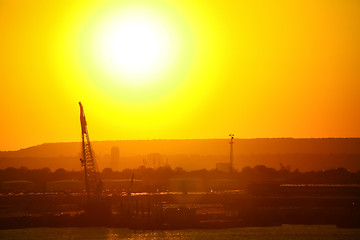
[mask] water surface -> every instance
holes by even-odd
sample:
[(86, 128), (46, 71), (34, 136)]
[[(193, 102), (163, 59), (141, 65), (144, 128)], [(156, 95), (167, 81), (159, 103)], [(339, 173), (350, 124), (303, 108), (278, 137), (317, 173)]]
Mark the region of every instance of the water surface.
[(232, 240), (236, 239), (247, 240), (312, 240), (345, 240), (360, 239), (360, 229), (340, 229), (335, 226), (325, 225), (312, 225), (308, 226), (300, 225), (285, 225), (277, 227), (255, 227), (227, 229), (205, 230), (194, 229), (180, 230), (154, 231), (133, 231), (128, 229), (112, 228), (34, 228), (20, 229), (0, 230), (0, 239), (8, 239), (13, 240), (26, 239), (31, 240), (46, 239), (59, 240), (57, 239), (95, 240), (171, 240), (175, 239), (194, 240)]

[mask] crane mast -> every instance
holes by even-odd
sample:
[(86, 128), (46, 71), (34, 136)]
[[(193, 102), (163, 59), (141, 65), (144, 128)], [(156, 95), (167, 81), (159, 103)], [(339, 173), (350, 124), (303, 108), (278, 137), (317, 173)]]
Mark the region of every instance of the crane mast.
[(101, 195), (102, 191), (102, 182), (98, 173), (96, 163), (94, 158), (92, 149), (87, 128), (87, 124), (83, 107), (80, 101), (79, 103), (80, 109), (80, 118), (82, 134), (82, 157), (80, 160), (82, 165), (84, 169), (85, 179), (85, 183), (86, 191), (88, 196), (92, 196)]

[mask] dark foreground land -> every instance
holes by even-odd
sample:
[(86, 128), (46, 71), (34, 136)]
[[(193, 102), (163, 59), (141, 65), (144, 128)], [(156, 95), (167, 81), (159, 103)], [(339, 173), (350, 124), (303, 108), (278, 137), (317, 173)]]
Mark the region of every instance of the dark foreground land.
[(360, 185), (291, 185), (255, 184), (248, 186), (247, 190), (237, 190), (217, 192), (191, 192), (187, 193), (173, 192), (132, 193), (130, 197), (128, 194), (109, 194), (100, 198), (89, 198), (83, 194), (46, 193), (20, 194), (4, 194), (0, 196), (0, 225), (2, 229), (36, 227), (84, 227), (93, 226), (116, 227), (125, 227), (133, 229), (174, 229), (197, 228), (222, 228), (256, 226), (274, 226), (284, 224), (329, 224), (341, 227), (360, 228)]

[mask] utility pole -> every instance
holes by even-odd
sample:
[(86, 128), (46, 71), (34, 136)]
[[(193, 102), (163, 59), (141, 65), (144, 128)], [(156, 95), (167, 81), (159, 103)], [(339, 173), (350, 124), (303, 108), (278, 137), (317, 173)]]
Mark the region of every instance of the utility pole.
[(229, 168), (231, 174), (233, 171), (233, 147), (234, 141), (233, 143), (234, 135), (235, 134), (229, 134), (230, 138), (230, 143), (229, 141), (230, 147), (230, 161)]

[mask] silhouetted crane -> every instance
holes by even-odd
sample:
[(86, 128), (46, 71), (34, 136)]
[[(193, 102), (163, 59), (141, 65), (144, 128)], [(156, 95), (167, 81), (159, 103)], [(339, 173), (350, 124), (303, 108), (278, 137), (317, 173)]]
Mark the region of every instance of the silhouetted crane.
[(101, 195), (102, 191), (102, 182), (100, 177), (98, 173), (97, 166), (93, 154), (87, 128), (87, 124), (82, 104), (79, 101), (80, 111), (80, 118), (82, 133), (82, 159), (80, 159), (81, 163), (84, 168), (85, 177), (85, 181), (86, 191), (88, 196), (94, 196)]

